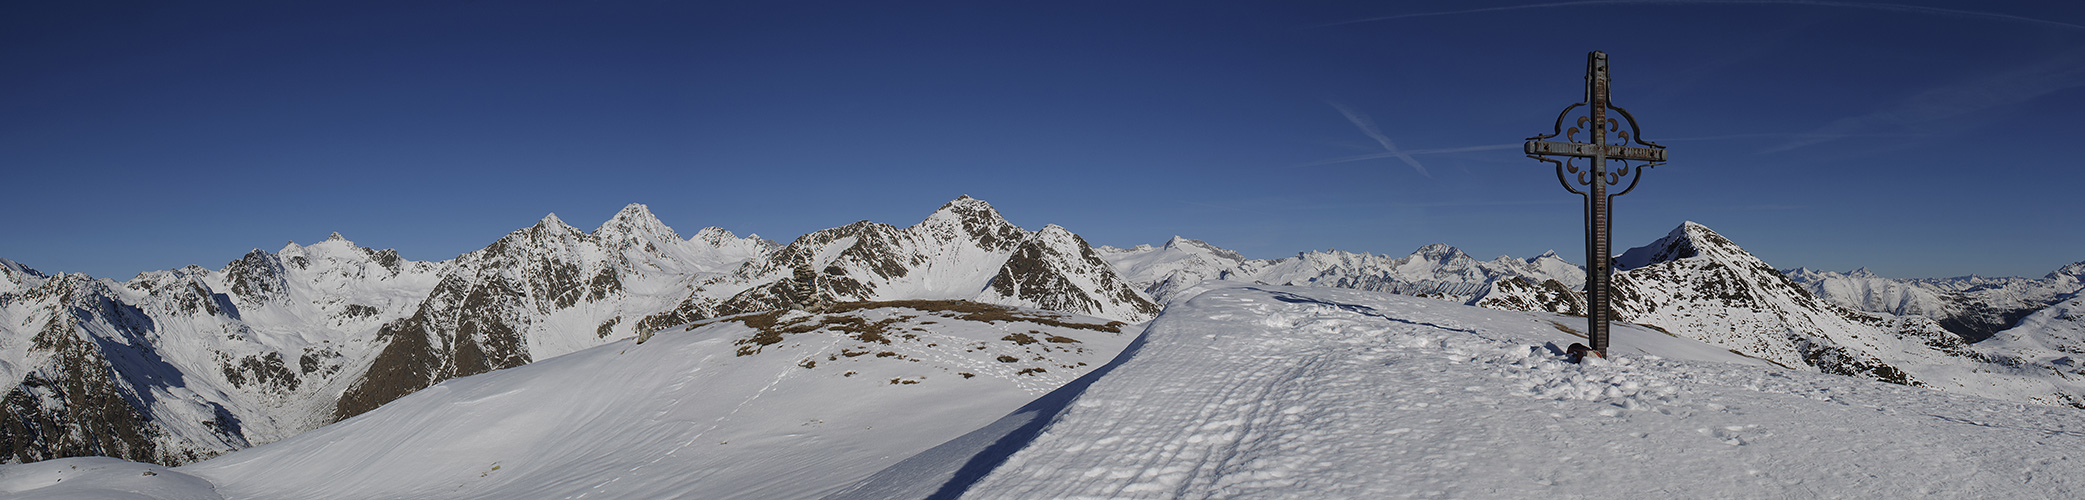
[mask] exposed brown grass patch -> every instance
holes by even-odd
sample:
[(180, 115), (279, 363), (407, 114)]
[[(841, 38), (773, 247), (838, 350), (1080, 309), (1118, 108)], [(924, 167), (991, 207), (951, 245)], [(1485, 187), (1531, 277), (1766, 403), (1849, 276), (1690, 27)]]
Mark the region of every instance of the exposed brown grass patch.
[[(1025, 322), (1049, 326), (1118, 333), (1125, 323), (1113, 321), (1103, 324), (1082, 323), (1063, 320), (1064, 316), (1032, 311), (1016, 311), (1013, 307), (958, 300), (902, 300), (894, 301), (860, 302), (838, 304), (827, 309), (831, 314), (857, 310), (889, 307), (914, 309), (935, 314), (946, 318), (990, 323), (1003, 322)], [(930, 320), (920, 324), (933, 324)]]

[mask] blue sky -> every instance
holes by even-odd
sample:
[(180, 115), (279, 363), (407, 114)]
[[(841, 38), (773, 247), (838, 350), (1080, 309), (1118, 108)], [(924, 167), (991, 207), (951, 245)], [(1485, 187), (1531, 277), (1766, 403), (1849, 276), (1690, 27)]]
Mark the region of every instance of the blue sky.
[(476, 249), (551, 212), (587, 230), (636, 201), (685, 234), (709, 225), (781, 240), (863, 219), (907, 226), (963, 193), (989, 201), (1023, 228), (1060, 224), (1101, 245), (1157, 244), (1178, 233), (1265, 259), (1330, 248), (1402, 255), (1428, 243), (1451, 243), (1480, 258), (1556, 251), (1576, 262), (1583, 258), (1580, 201), (1517, 147), (1580, 97), (1586, 51), (1610, 53), (1616, 104), (1628, 107), (1674, 158), (1616, 204), (1616, 250), (1649, 242), (1689, 219), (1712, 227), (1778, 267), (1867, 268), (1888, 276), (2040, 275), (2085, 257), (2079, 154), (2085, 107), (2085, 7), (2073, 2), (1600, 1), (1536, 2), (952, 2), (895, 6), (874, 2), (253, 2), (249, 3), (45, 2), (0, 7), (0, 222), (0, 255), (40, 269), (117, 278), (191, 264), (215, 268), (251, 249), (320, 241), (330, 232), (414, 259), (438, 260)]

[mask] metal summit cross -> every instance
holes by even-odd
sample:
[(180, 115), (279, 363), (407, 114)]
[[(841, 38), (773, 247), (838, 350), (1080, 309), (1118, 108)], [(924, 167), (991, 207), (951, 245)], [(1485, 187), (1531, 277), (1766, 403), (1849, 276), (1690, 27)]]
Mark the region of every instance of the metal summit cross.
[[(1596, 50), (1588, 55), (1584, 101), (1567, 106), (1559, 115), (1552, 133), (1528, 138), (1523, 148), (1527, 157), (1554, 164), (1559, 181), (1568, 190), (1585, 198), (1587, 274), (1586, 292), (1589, 348), (1597, 356), (1606, 357), (1609, 342), (1610, 286), (1612, 259), (1610, 235), (1612, 198), (1633, 191), (1644, 170), (1666, 162), (1665, 146), (1641, 140), (1639, 126), (1627, 110), (1610, 104), (1607, 55)], [(1607, 115), (1610, 109), (1627, 121), (1628, 130), (1621, 130), (1618, 122)], [(1609, 194), (1607, 187), (1619, 184), (1626, 177), (1629, 185), (1618, 193)], [(1566, 120), (1581, 107), (1585, 108), (1568, 129), (1564, 127)], [(1589, 134), (1587, 142), (1578, 142), (1577, 133)], [(1619, 168), (1608, 170), (1608, 161), (1619, 162)], [(1568, 142), (1548, 141), (1562, 134)], [(1587, 158), (1588, 164), (1582, 168), (1575, 162)], [(1609, 144), (1610, 133), (1618, 140)], [(1584, 353), (1573, 352), (1574, 360)], [(1642, 147), (1628, 145), (1633, 141)]]

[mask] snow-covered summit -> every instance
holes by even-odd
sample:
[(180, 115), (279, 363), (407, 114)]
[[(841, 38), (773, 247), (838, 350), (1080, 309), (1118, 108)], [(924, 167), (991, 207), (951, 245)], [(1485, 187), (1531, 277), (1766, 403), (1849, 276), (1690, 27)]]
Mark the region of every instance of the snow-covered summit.
[(1691, 221), (1686, 221), (1666, 236), (1648, 245), (1629, 249), (1614, 259), (1615, 269), (1624, 271), (1676, 260), (1703, 256), (1719, 259), (1740, 259), (1740, 255), (1747, 257), (1751, 255), (1726, 238), (1705, 226)]
[(594, 230), (591, 234), (612, 246), (621, 247), (637, 244), (679, 240), (678, 234), (659, 220), (644, 204), (632, 203), (621, 210)]

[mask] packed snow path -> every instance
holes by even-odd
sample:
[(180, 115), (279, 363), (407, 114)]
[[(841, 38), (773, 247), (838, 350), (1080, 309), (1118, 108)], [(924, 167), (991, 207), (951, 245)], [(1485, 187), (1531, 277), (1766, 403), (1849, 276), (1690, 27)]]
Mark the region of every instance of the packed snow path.
[[(2085, 447), (2085, 414), (2071, 408), (2038, 407), (1771, 367), (1706, 361), (1742, 357), (1639, 328), (1618, 328), (1613, 360), (1579, 365), (1563, 362), (1555, 350), (1575, 339), (1561, 329), (1575, 318), (1504, 314), (1425, 299), (1323, 288), (1218, 288), (1177, 304), (1147, 331), (1147, 345), (1135, 357), (1098, 380), (1058, 416), (1056, 421), (967, 492), (963, 498), (1904, 497), (2078, 497), (2085, 460), (2073, 459)], [(1665, 357), (1620, 352), (1647, 349)]]

